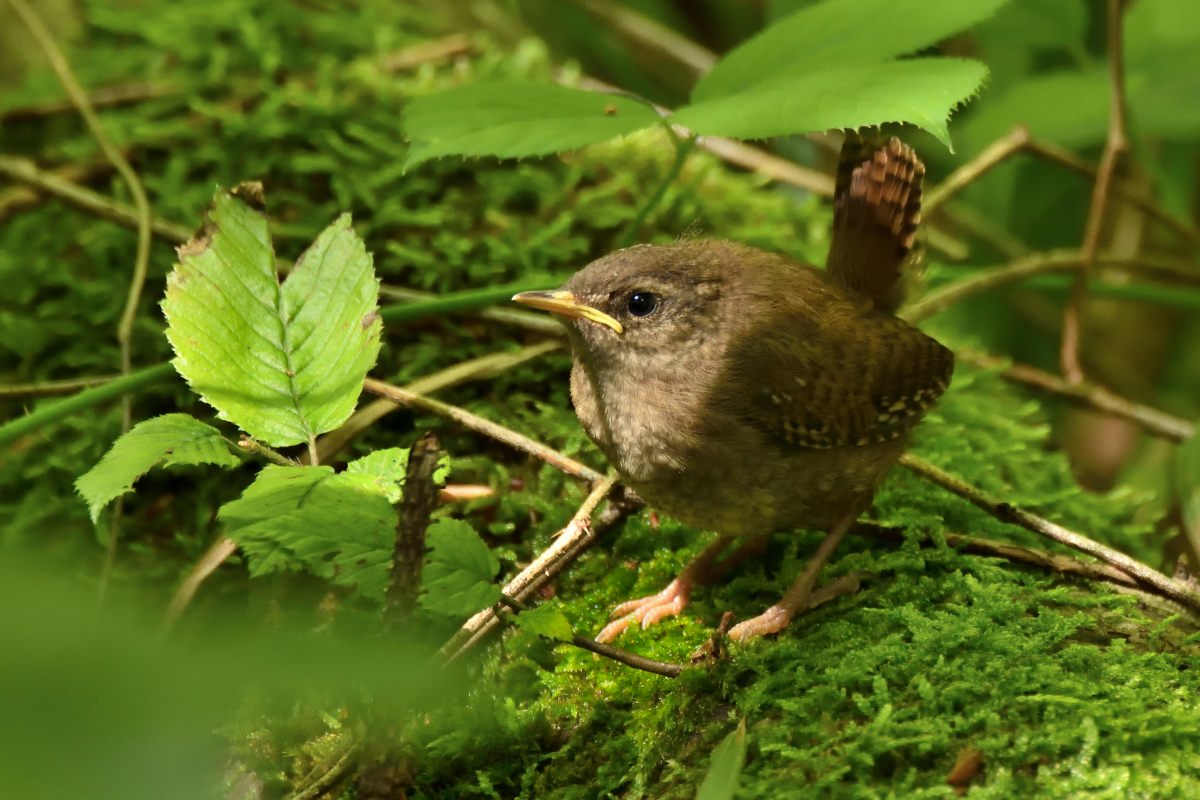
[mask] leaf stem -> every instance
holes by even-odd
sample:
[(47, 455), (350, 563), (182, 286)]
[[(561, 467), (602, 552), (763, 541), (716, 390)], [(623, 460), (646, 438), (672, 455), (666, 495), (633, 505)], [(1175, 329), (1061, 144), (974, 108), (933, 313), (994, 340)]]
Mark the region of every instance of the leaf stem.
[(695, 146), (696, 140), (694, 135), (683, 137), (676, 133), (670, 124), (664, 120), (663, 124), (672, 137), (675, 148), (675, 155), (673, 163), (661, 180), (650, 197), (642, 206), (635, 217), (618, 238), (616, 244), (618, 250), (632, 245), (634, 239), (651, 212), (659, 206), (667, 190), (680, 174), (688, 156)]

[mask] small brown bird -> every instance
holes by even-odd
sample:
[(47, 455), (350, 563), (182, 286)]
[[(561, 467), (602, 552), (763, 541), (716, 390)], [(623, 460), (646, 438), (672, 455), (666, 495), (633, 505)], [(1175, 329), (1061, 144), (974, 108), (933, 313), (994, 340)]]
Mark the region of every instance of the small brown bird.
[[(954, 360), (947, 348), (891, 314), (898, 302), (900, 267), (909, 254), (920, 212), (920, 183), (925, 169), (912, 150), (895, 139), (874, 150), (854, 138), (844, 145), (835, 196), (834, 233), (826, 271), (741, 244), (708, 240), (631, 247), (603, 257), (580, 270), (558, 291), (521, 293), (513, 300), (561, 315), (574, 352), (570, 391), (579, 420), (625, 481), (649, 504), (691, 525), (718, 531), (720, 537), (660, 593), (619, 605), (598, 640), (611, 640), (635, 620), (646, 626), (683, 610), (693, 586), (710, 582), (746, 553), (764, 545), (766, 535), (785, 528), (823, 528), (829, 532), (807, 566), (777, 604), (728, 632), (736, 640), (776, 632), (806, 608), (820, 571), (904, 449), (907, 434), (949, 384)], [(718, 559), (737, 536), (752, 539), (722, 561)]]

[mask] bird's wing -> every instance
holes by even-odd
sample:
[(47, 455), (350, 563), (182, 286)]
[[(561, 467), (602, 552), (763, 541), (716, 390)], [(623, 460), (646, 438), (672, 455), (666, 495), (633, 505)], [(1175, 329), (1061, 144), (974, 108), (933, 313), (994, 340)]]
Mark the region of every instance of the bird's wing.
[(776, 317), (770, 330), (760, 331), (756, 346), (746, 348), (747, 356), (739, 362), (745, 384), (762, 387), (746, 399), (750, 423), (795, 446), (819, 449), (869, 444), (892, 440), (908, 432), (948, 386), (953, 368), (953, 354), (936, 341), (899, 319), (861, 308), (827, 319), (791, 319)]

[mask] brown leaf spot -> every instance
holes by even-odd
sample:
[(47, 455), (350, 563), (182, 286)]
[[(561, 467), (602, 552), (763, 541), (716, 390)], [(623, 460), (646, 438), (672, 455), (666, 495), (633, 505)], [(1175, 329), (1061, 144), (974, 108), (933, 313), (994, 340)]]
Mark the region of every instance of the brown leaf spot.
[(247, 181), (239, 184), (232, 189), (230, 193), (232, 196), (238, 198), (257, 211), (265, 211), (265, 197), (262, 183), (259, 181)]

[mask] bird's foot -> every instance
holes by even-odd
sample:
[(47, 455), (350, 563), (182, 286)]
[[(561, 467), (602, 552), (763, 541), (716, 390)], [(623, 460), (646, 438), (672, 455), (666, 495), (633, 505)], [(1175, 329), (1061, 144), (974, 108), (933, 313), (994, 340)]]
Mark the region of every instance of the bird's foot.
[(596, 641), (604, 643), (611, 642), (633, 623), (638, 622), (643, 629), (665, 618), (679, 614), (689, 603), (692, 581), (683, 576), (679, 576), (660, 592), (654, 595), (624, 602), (617, 606), (610, 616), (614, 620), (604, 627), (596, 637)]
[(860, 586), (860, 574), (852, 571), (810, 593), (798, 603), (790, 603), (787, 596), (758, 616), (735, 625), (727, 633), (728, 638), (735, 641), (742, 642), (755, 637), (777, 633), (787, 627), (794, 617), (843, 595), (857, 592)]

